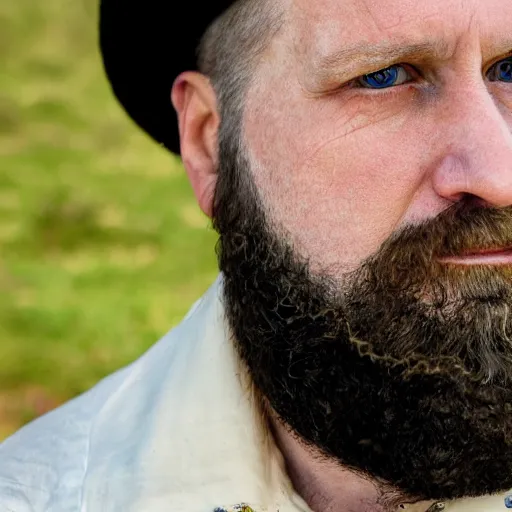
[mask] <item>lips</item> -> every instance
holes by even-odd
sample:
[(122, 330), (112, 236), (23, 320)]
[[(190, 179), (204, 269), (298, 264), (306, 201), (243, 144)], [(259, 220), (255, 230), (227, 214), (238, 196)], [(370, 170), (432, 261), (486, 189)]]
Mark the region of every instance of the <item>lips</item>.
[(466, 252), (464, 252), (460, 255), (461, 257), (472, 256), (492, 255), (508, 253), (512, 251), (512, 246), (507, 246), (509, 247), (501, 248), (496, 248), (486, 249), (474, 250)]
[(503, 248), (491, 248), (468, 251), (456, 256), (443, 257), (439, 259), (439, 262), (466, 265), (512, 265), (512, 246), (508, 246)]

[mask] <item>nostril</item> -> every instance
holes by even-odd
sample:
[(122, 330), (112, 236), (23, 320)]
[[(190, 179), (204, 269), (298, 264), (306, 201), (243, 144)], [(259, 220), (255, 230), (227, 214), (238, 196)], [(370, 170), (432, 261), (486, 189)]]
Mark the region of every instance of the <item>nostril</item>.
[(476, 208), (490, 208), (495, 207), (493, 204), (478, 196), (470, 193), (463, 193), (463, 199), (469, 207)]

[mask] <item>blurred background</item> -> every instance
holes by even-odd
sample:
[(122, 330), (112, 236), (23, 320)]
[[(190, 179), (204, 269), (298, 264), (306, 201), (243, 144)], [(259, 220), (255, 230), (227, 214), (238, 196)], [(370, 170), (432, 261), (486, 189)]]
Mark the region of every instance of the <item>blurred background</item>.
[(137, 358), (182, 318), (192, 303), (207, 289), (217, 275), (214, 247), (217, 237), (196, 205), (180, 161), (156, 145), (129, 120), (112, 95), (103, 72), (97, 45), (97, 0), (14, 0), (0, 2), (0, 309), (0, 441), (27, 422), (94, 385), (99, 379)]

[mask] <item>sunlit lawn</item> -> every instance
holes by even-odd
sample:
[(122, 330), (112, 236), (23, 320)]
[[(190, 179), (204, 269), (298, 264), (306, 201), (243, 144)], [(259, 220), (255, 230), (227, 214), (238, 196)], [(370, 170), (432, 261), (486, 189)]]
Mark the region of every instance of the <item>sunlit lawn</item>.
[(130, 122), (112, 96), (102, 70), (96, 44), (96, 0), (17, 0), (0, 2), (0, 164), (0, 440), (28, 420), (95, 384), (101, 377), (138, 357), (179, 319), (215, 278), (214, 234), (206, 218), (199, 212), (179, 161), (153, 143)]

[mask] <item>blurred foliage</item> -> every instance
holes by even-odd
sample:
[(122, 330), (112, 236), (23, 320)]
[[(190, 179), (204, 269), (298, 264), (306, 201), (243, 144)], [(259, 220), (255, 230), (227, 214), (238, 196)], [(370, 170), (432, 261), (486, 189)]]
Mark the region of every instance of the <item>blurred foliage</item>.
[(130, 121), (112, 95), (104, 75), (97, 46), (97, 0), (18, 0), (0, 2), (0, 59), (2, 66), (0, 81), (0, 440), (24, 423), (94, 385), (101, 377), (134, 360), (173, 326), (216, 277), (214, 248), (216, 237), (206, 217), (198, 210), (179, 159), (157, 146)]

